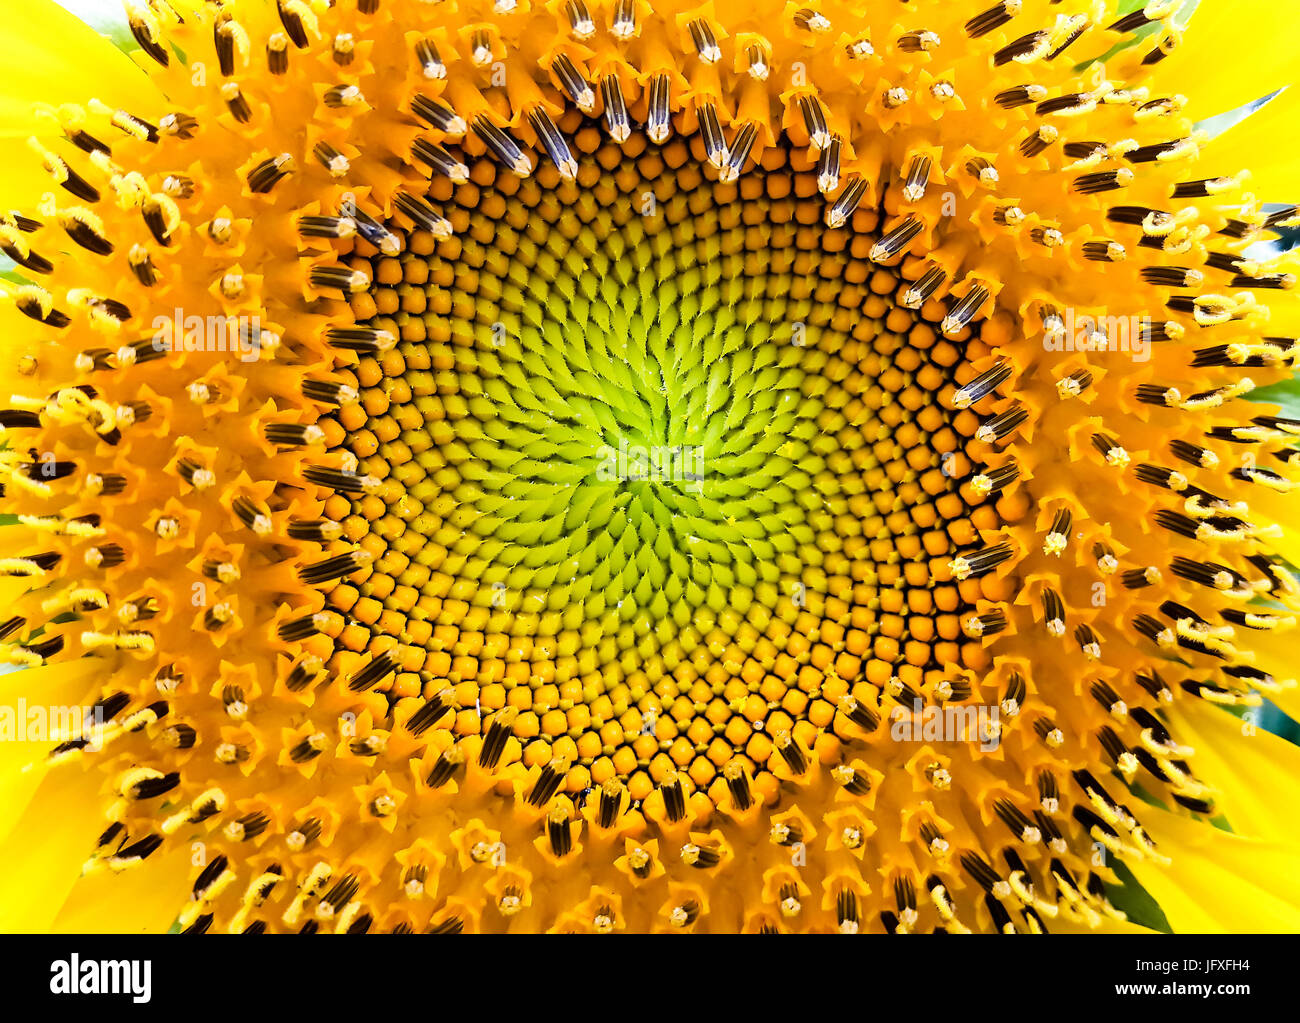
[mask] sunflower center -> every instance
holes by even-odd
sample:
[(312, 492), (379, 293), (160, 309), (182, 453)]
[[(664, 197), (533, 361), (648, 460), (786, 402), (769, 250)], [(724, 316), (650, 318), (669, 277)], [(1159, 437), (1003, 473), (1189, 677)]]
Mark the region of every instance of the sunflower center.
[[(930, 673), (960, 659), (961, 615), (972, 603), (945, 569), (958, 550), (978, 540), (955, 482), (969, 473), (958, 434), (973, 427), (936, 401), (960, 352), (934, 327), (946, 310), (902, 307), (918, 272), (879, 265), (877, 211), (860, 208), (842, 228), (826, 229), (816, 167), (783, 143), (767, 150), (761, 166), (735, 184), (720, 182), (698, 138), (656, 146), (637, 133), (618, 147), (572, 113), (561, 124), (577, 145), (571, 177), (545, 162), (523, 180), (487, 157), (448, 150), (470, 173), (465, 183), (436, 177), (424, 202), (455, 229), (446, 239), (390, 221), (386, 229), (407, 236), (401, 255), (371, 257), (373, 315), (361, 325), (398, 339), (394, 349), (362, 358), (358, 376), (368, 420), (349, 440), (361, 473), (399, 484), (353, 500), (353, 532), (377, 532), (388, 545), (362, 592), (380, 603), (371, 634), (427, 646), (426, 670), (453, 683), (475, 681), (484, 713), (501, 700), (522, 711), (514, 726), (532, 763), (565, 756), (597, 780), (648, 772), (643, 788), (680, 768), (704, 786), (737, 754), (766, 759), (770, 736), (804, 721), (825, 723), (862, 682), (920, 693)], [(501, 648), (505, 663), (477, 656)]]

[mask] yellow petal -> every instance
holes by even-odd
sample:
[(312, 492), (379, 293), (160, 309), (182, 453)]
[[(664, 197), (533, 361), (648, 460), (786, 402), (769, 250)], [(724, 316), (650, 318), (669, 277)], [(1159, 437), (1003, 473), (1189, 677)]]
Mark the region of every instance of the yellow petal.
[(1292, 87), (1211, 141), (1205, 148), (1203, 162), (1216, 173), (1231, 174), (1248, 167), (1252, 174), (1247, 187), (1260, 201), (1286, 203), (1300, 200), (1300, 173), (1288, 142), (1300, 113), (1300, 88)]
[(188, 896), (192, 854), (184, 847), (164, 854), (161, 850), (137, 867), (119, 873), (100, 871), (81, 878), (75, 884), (66, 903), (55, 919), (52, 928), (55, 933), (163, 933), (171, 926)]
[(104, 778), (98, 771), (84, 769), (80, 763), (69, 763), (49, 772), (14, 827), (8, 839), (0, 843), (0, 863), (5, 864), (0, 876), (0, 933), (47, 933), (67, 898), (104, 827), (104, 800), (98, 795)]
[(40, 159), (27, 144), (26, 138), (0, 136), (0, 166), (4, 167), (4, 187), (3, 196), (4, 208), (30, 208), (38, 204), (45, 193), (54, 191), (55, 187), (50, 175), (45, 170)]
[(1300, 564), (1300, 524), (1296, 520), (1300, 508), (1290, 496), (1267, 491), (1262, 488), (1255, 488), (1260, 492), (1251, 494), (1250, 505), (1262, 523), (1276, 522), (1283, 527), (1281, 535), (1266, 541), (1273, 550), (1292, 564)]
[(150, 115), (163, 97), (147, 75), (113, 44), (76, 17), (49, 0), (0, 0), (0, 10), (10, 64), (21, 71), (8, 75), (0, 92), (0, 166), (4, 166), (4, 186), (0, 209), (34, 208), (44, 194), (58, 189), (26, 141), (34, 135), (53, 149), (57, 140), (51, 136), (51, 121), (38, 117), (38, 105), (84, 104), (92, 96), (111, 106)]
[(1106, 917), (1095, 928), (1084, 922), (1075, 922), (1060, 918), (1046, 922), (1047, 929), (1054, 934), (1112, 934), (1155, 935), (1161, 933), (1128, 921), (1120, 921)]
[(1300, 51), (1294, 41), (1295, 11), (1289, 4), (1280, 4), (1273, 0), (1203, 0), (1193, 15), (1180, 47), (1161, 65), (1151, 85), (1162, 94), (1184, 94), (1188, 99), (1187, 114), (1199, 119), (1234, 110), (1300, 80)]
[[(40, 707), (48, 715), (48, 709), (84, 706), (98, 696), (98, 677), (104, 669), (102, 664), (89, 658), (80, 661), (10, 672), (0, 676), (0, 706), (16, 710), (20, 697), (30, 707)], [(42, 741), (0, 741), (0, 842), (4, 841), (26, 807), (49, 769), (42, 761), (56, 742)]]
[[(31, 581), (21, 577), (9, 577), (0, 580), (0, 614), (8, 610), (15, 602), (21, 596), (31, 588)], [(21, 321), (12, 318), (23, 316), (17, 310), (7, 306), (0, 305), (0, 331), (12, 328), (14, 324)]]
[(48, 129), (37, 120), (33, 104), (44, 103), (56, 106), (69, 103), (83, 104), (88, 97), (97, 97), (110, 106), (153, 112), (162, 95), (145, 74), (118, 47), (50, 0), (0, 0), (0, 22), (4, 23), (6, 50), (11, 71), (0, 94), (0, 135), (22, 139)]
[(1203, 822), (1144, 806), (1140, 818), (1173, 864), (1165, 868), (1149, 861), (1127, 863), (1138, 881), (1156, 899), (1175, 933), (1288, 933), (1300, 931), (1300, 854), (1293, 846), (1239, 837)]
[(1218, 790), (1217, 804), (1227, 818), (1234, 832), (1244, 836), (1291, 842), (1300, 846), (1300, 804), (1295, 787), (1300, 775), (1300, 748), (1219, 708), (1198, 700), (1178, 701), (1168, 714), (1178, 740), (1196, 749), (1191, 761), (1198, 778)]
[(1250, 651), (1255, 655), (1254, 666), (1270, 674), (1281, 685), (1292, 683), (1291, 687), (1276, 693), (1268, 693), (1268, 698), (1293, 718), (1300, 719), (1300, 687), (1296, 686), (1295, 654), (1297, 635), (1294, 630), (1283, 632), (1273, 631), (1255, 633), (1251, 635)]

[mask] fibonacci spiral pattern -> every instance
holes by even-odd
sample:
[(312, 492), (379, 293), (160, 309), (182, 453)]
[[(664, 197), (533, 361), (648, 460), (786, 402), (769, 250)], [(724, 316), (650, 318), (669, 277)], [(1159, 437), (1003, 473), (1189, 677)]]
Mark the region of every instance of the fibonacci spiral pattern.
[[(1095, 0), (1005, 0), (983, 11), (950, 2), (659, 7), (632, 0), (279, 3), (127, 6), (158, 92), (153, 109), (51, 108), (60, 141), (33, 141), (59, 193), (40, 210), (4, 216), (0, 245), (32, 282), (13, 289), (3, 506), (19, 515), (1, 570), (4, 648), (29, 690), (95, 701), (106, 735), (67, 735), (20, 784), (64, 787), (75, 800), (67, 874), (143, 876), (184, 859), (169, 911), (186, 931), (548, 930), (1038, 931), (1119, 925), (1117, 858), (1173, 908), (1179, 855), (1194, 863), (1214, 815), (1264, 842), (1291, 833), (1227, 786), (1237, 722), (1211, 705), (1295, 704), (1274, 637), (1294, 625), (1297, 596), (1281, 522), (1298, 424), (1243, 400), (1258, 385), (1287, 375), (1298, 351), (1291, 273), (1242, 254), (1297, 211), (1266, 211), (1236, 167), (1194, 167), (1206, 143), (1159, 76), (1182, 38), (1175, 1), (1122, 14)], [(222, 351), (160, 328), (189, 316), (237, 319)], [(1262, 735), (1246, 757), (1296, 759)], [(1266, 925), (1291, 918), (1285, 892), (1261, 911)]]

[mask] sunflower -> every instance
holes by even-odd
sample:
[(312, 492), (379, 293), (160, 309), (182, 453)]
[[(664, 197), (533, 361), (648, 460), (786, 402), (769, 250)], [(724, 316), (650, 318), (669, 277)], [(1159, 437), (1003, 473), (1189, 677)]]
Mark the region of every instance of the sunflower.
[[(1293, 259), (1279, 241), (1299, 220), (1285, 140), (1296, 104), (1291, 19), (1275, 2), (1052, 0), (653, 4), (640, 0), (128, 0), (126, 45), (115, 47), (49, 0), (25, 0), (3, 29), (16, 63), (3, 99), (4, 251), (0, 649), (0, 927), (12, 931), (854, 931), (1293, 930), (1300, 926), (1296, 747), (1277, 734), (1299, 710), (1287, 639), (1300, 611), (1300, 537), (1287, 503), (1300, 420), (1279, 414), (1300, 346)], [(1217, 135), (1205, 119), (1237, 110)]]

